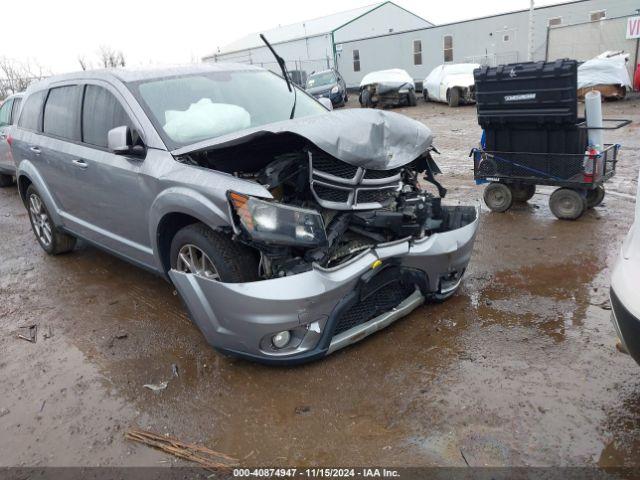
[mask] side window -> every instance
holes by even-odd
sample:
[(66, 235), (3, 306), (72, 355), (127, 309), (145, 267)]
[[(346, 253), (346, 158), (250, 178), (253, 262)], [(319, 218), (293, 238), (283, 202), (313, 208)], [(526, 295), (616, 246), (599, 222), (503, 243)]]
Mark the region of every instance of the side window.
[(12, 109), (13, 99), (4, 102), (0, 108), (0, 127), (10, 125), (10, 118)]
[(414, 65), (422, 65), (422, 44), (421, 40), (414, 40), (413, 43), (413, 55)]
[(453, 62), (453, 35), (445, 35), (443, 38), (443, 44), (444, 62)]
[(22, 102), (22, 98), (19, 97), (14, 99), (11, 116), (11, 124), (15, 125), (17, 123), (20, 106)]
[(44, 114), (43, 129), (44, 133), (72, 140), (79, 140), (77, 119), (78, 103), (78, 95), (80, 91), (80, 87), (73, 85), (54, 88), (51, 89), (47, 98), (44, 109)]
[(353, 50), (353, 68), (355, 72), (360, 71), (360, 58), (359, 51), (360, 50), (357, 49)]
[(46, 91), (42, 90), (34, 93), (28, 96), (22, 109), (18, 123), (19, 126), (29, 130), (38, 131), (40, 126), (40, 115)]
[(108, 131), (116, 127), (125, 125), (134, 130), (133, 124), (124, 109), (114, 95), (104, 88), (93, 85), (87, 85), (84, 96), (82, 122), (82, 141), (89, 144), (105, 148), (107, 147), (107, 141)]

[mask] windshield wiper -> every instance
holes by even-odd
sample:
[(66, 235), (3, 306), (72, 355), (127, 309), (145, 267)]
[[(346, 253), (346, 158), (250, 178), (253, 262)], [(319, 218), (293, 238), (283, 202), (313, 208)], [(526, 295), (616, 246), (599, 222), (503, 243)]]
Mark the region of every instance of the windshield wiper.
[(288, 71), (287, 71), (285, 62), (283, 58), (279, 56), (268, 41), (263, 34), (259, 34), (261, 39), (269, 49), (275, 58), (281, 70), (289, 91), (293, 91), (294, 96), (294, 100), (291, 111), (290, 115), (290, 119), (294, 119), (296, 105), (297, 101), (297, 92), (295, 86), (290, 78)]

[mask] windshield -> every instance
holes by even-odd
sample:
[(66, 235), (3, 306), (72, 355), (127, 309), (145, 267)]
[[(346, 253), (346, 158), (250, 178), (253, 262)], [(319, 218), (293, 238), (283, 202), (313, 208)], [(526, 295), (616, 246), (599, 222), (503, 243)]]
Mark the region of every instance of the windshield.
[(313, 75), (310, 76), (307, 81), (307, 88), (312, 88), (322, 86), (326, 86), (331, 85), (336, 83), (336, 79), (333, 72), (329, 71), (330, 72), (324, 72)]
[[(169, 149), (173, 149), (238, 131), (289, 119), (294, 99), (293, 92), (289, 92), (285, 80), (269, 71), (228, 71), (224, 72), (210, 72), (177, 77), (162, 78), (128, 84), (134, 94), (138, 97)], [(326, 113), (326, 109), (310, 96), (298, 90), (295, 118)]]

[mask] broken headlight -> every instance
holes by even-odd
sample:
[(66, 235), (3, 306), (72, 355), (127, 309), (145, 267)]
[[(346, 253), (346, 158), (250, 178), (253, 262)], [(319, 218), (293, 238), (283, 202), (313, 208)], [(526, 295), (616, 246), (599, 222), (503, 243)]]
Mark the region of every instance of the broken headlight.
[(308, 247), (315, 247), (325, 245), (327, 241), (323, 220), (320, 214), (313, 210), (304, 209), (261, 200), (234, 192), (229, 192), (228, 197), (232, 207), (237, 215), (242, 229), (253, 241), (281, 245)]

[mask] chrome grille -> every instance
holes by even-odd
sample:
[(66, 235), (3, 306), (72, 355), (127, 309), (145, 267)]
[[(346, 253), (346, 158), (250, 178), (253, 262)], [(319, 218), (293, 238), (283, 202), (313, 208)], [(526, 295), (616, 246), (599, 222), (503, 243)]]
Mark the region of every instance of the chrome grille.
[(311, 190), (316, 200), (322, 207), (340, 210), (359, 210), (380, 208), (386, 206), (393, 200), (395, 193), (401, 189), (401, 168), (386, 170), (376, 170), (353, 166), (335, 158), (320, 150), (313, 150), (309, 152)]

